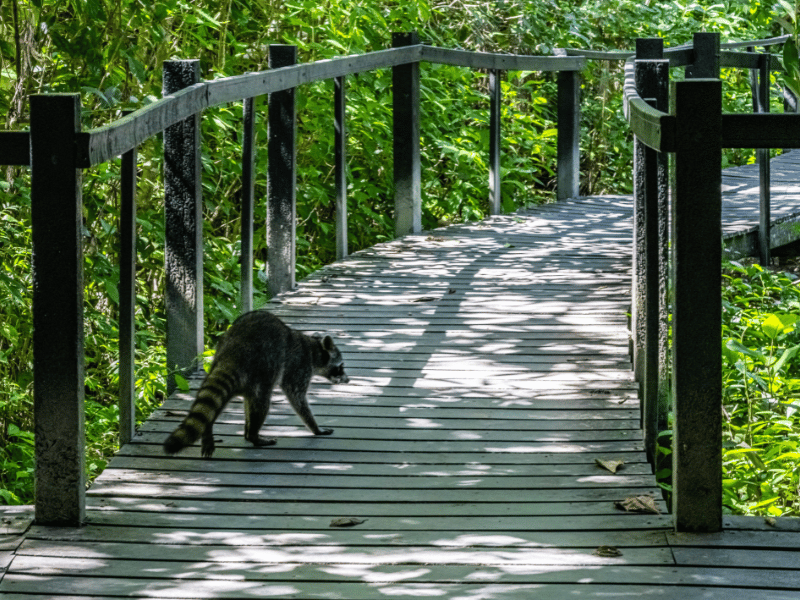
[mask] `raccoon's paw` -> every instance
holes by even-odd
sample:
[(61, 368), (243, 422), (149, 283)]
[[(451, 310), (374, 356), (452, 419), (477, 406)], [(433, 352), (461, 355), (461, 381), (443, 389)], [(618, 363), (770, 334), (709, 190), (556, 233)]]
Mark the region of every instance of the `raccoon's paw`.
[(215, 450), (215, 441), (213, 435), (204, 436), (201, 443), (201, 456), (204, 458), (210, 458)]
[(319, 431), (314, 434), (317, 435), (329, 435), (333, 433), (333, 429), (329, 428), (319, 428)]
[(277, 440), (273, 438), (265, 438), (258, 435), (255, 440), (250, 440), (255, 447), (263, 447), (275, 445), (277, 442)]

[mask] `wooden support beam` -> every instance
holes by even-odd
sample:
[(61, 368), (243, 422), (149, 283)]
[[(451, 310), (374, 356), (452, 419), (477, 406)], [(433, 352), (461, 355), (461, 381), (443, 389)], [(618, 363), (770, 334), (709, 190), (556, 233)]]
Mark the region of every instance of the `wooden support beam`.
[(75, 149), (80, 127), (80, 100), (77, 94), (31, 95), (31, 187), (33, 262), (33, 315), (34, 385), (33, 400), (36, 463), (35, 478), (35, 516), (37, 524), (79, 526), (85, 521), (84, 357), (83, 280), (83, 250), (82, 171), (76, 167)]
[[(392, 67), (393, 93), (393, 135), (395, 214), (395, 236), (400, 237), (407, 234), (421, 231), (420, 118), (420, 72), (419, 61)], [(404, 33), (392, 33), (392, 48), (419, 45), (419, 36), (415, 31)]]
[(501, 72), (497, 70), (490, 70), (489, 75), (490, 113), (489, 124), (489, 198), (490, 214), (496, 215), (502, 213), (502, 200), (500, 167), (501, 145), (501, 114), (502, 110), (501, 91)]
[(677, 531), (717, 532), (722, 527), (721, 412), (721, 299), (720, 276), (721, 252), (721, 83), (719, 79), (695, 79), (674, 83), (672, 94), (677, 125), (672, 210), (671, 261), (674, 298), (672, 326), (673, 386), (675, 420), (673, 442), (673, 514)]
[[(203, 262), (201, 166), (200, 157), (200, 112), (164, 130), (165, 239), (165, 263), (166, 281), (168, 394), (176, 389), (174, 373), (187, 374), (196, 368), (197, 358), (203, 351)], [(199, 60), (177, 60), (164, 62), (163, 91), (165, 96), (198, 83), (200, 77)]]
[(121, 160), (121, 204), (119, 221), (120, 239), (119, 325), (119, 426), (120, 446), (129, 443), (135, 434), (135, 319), (136, 244), (137, 148), (124, 153)]
[(348, 256), (347, 174), (346, 129), (346, 96), (345, 91), (346, 81), (344, 77), (336, 77), (334, 81), (334, 131), (335, 165), (336, 229), (336, 257), (338, 261)]
[(557, 122), (558, 128), (557, 153), (557, 184), (556, 193), (558, 201), (579, 196), (580, 155), (579, 151), (580, 129), (580, 74), (576, 71), (560, 71), (557, 76), (558, 90)]
[[(295, 88), (270, 94), (268, 116), (268, 195), (267, 218), (268, 272), (268, 290), (271, 297), (293, 289), (295, 285), (296, 241), (296, 123)], [(295, 65), (297, 61), (297, 47), (289, 45), (271, 45), (269, 49), (269, 67), (273, 69)]]
[(243, 134), (242, 157), (242, 188), (241, 211), (241, 233), (240, 256), (241, 263), (240, 282), (240, 313), (245, 313), (251, 311), (253, 306), (253, 272), (254, 196), (255, 129), (254, 98), (246, 98), (243, 102)]
[[(666, 428), (668, 383), (666, 379), (667, 347), (667, 305), (666, 301), (667, 259), (668, 164), (667, 155), (649, 148), (635, 137), (634, 170), (634, 219), (635, 225), (634, 248), (633, 309), (634, 369), (640, 385), (641, 419), (648, 459), (654, 464), (658, 432)], [(663, 39), (637, 39), (637, 56), (647, 57), (635, 61), (635, 82), (637, 93), (657, 110), (667, 111), (669, 102), (669, 61), (663, 58)]]

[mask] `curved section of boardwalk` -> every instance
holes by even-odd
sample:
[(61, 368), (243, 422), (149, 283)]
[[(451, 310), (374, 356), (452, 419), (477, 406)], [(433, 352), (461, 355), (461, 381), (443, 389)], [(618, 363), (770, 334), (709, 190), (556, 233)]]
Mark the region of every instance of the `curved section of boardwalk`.
[[(351, 384), (338, 387), (315, 381), (311, 394), (319, 423), (334, 428), (333, 436), (310, 436), (284, 402), (276, 402), (263, 432), (278, 438), (277, 446), (256, 450), (242, 440), (242, 403), (233, 401), (216, 425), (217, 451), (213, 460), (202, 460), (196, 447), (176, 457), (164, 457), (159, 445), (188, 408), (192, 394), (175, 394), (143, 427), (139, 437), (123, 449), (89, 491), (89, 524), (80, 530), (33, 527), (16, 552), (0, 588), (8, 600), (29, 596), (208, 598), (434, 598), (438, 599), (601, 598), (791, 598), (800, 581), (785, 552), (754, 552), (777, 538), (754, 532), (703, 538), (672, 535), (669, 515), (624, 512), (613, 504), (630, 496), (661, 497), (642, 450), (637, 397), (629, 365), (627, 319), (630, 300), (631, 199), (603, 197), (576, 200), (397, 240), (356, 254), (317, 273), (267, 308), (300, 330), (333, 332), (345, 358)], [(596, 460), (622, 460), (625, 464), (615, 475), (597, 466)], [(797, 549), (796, 535), (784, 534), (786, 550)]]

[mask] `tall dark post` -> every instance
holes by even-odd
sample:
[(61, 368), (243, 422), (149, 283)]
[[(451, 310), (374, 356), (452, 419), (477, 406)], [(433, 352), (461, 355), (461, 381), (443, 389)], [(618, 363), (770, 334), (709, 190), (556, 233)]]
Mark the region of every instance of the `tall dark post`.
[[(203, 351), (203, 259), (200, 142), (200, 113), (165, 129), (164, 135), (165, 237), (165, 262), (166, 280), (168, 393), (176, 389), (174, 373), (187, 373), (196, 368), (197, 358)], [(198, 59), (164, 62), (163, 91), (165, 96), (200, 82)]]
[(240, 313), (252, 311), (253, 301), (253, 231), (254, 209), (254, 181), (255, 135), (254, 98), (246, 98), (243, 102), (242, 186), (241, 215), (241, 234), (240, 257), (241, 261), (240, 286)]
[[(770, 153), (768, 148), (760, 148), (755, 150), (759, 169), (760, 194), (758, 243), (760, 263), (767, 266), (771, 260), (771, 209), (770, 186), (771, 173), (770, 166)], [(770, 54), (760, 54), (759, 59), (759, 70), (751, 70), (751, 85), (753, 92), (753, 107), (755, 113), (770, 113), (769, 91), (770, 79)]]
[(120, 415), (119, 419), (120, 441), (121, 446), (130, 442), (135, 432), (135, 291), (136, 269), (136, 197), (137, 175), (137, 150), (135, 148), (123, 154), (121, 162), (121, 204), (119, 224), (120, 234), (119, 332), (119, 380), (120, 384), (119, 405)]
[(580, 159), (579, 150), (580, 128), (580, 74), (576, 71), (559, 71), (558, 76), (558, 103), (557, 112), (558, 130), (557, 153), (557, 186), (556, 193), (558, 201), (579, 196), (579, 177)]
[(346, 110), (345, 77), (336, 77), (334, 81), (334, 110), (335, 184), (336, 210), (336, 259), (340, 260), (348, 255), (347, 206), (347, 164), (346, 141)]
[[(666, 337), (661, 329), (666, 329), (666, 274), (667, 178), (667, 156), (647, 147), (635, 138), (634, 169), (634, 211), (635, 233), (634, 239), (633, 320), (635, 373), (640, 384), (641, 419), (648, 459), (654, 460), (658, 431), (666, 428), (667, 403), (665, 375), (662, 371), (666, 368)], [(663, 39), (637, 39), (637, 60), (635, 64), (635, 77), (637, 92), (655, 108), (664, 112), (668, 111), (669, 95), (669, 61), (663, 59)]]
[(36, 467), (35, 519), (38, 524), (80, 526), (85, 520), (84, 368), (82, 214), (82, 173), (76, 166), (75, 149), (80, 127), (80, 100), (77, 94), (33, 95), (30, 99), (31, 120), (30, 135), (32, 191), (33, 292), (34, 412)]
[[(395, 235), (399, 237), (411, 233), (421, 231), (421, 186), (420, 163), (420, 71), (419, 63), (412, 63), (393, 67), (393, 143), (395, 199)], [(392, 47), (401, 47), (420, 44), (417, 32), (392, 33)]]
[(676, 83), (673, 88), (674, 112), (677, 121), (672, 214), (672, 277), (674, 292), (673, 317), (673, 386), (675, 419), (673, 442), (673, 516), (677, 531), (719, 531), (722, 525), (721, 436), (721, 298), (720, 275), (721, 253), (721, 142), (722, 138), (721, 83), (719, 79), (695, 79)]
[(501, 98), (501, 72), (494, 69), (489, 71), (490, 114), (489, 126), (489, 185), (490, 195), (489, 202), (491, 214), (500, 214), (502, 210), (500, 164), (501, 144), (501, 113), (502, 109)]
[[(271, 297), (295, 288), (296, 234), (296, 125), (295, 89), (284, 90), (269, 95), (268, 128), (268, 193), (267, 216), (268, 271), (268, 290)], [(269, 67), (274, 69), (297, 64), (297, 46), (271, 45), (269, 49)]]

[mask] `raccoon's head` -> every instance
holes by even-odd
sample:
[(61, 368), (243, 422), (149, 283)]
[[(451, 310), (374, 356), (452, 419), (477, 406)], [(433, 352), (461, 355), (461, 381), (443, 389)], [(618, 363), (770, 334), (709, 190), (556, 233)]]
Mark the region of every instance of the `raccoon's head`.
[(315, 366), (315, 373), (324, 377), (335, 384), (340, 383), (349, 383), (349, 378), (345, 372), (343, 358), (341, 353), (334, 343), (331, 336), (324, 336), (315, 333), (314, 337), (319, 339), (323, 350), (323, 357), (327, 356), (327, 361)]

